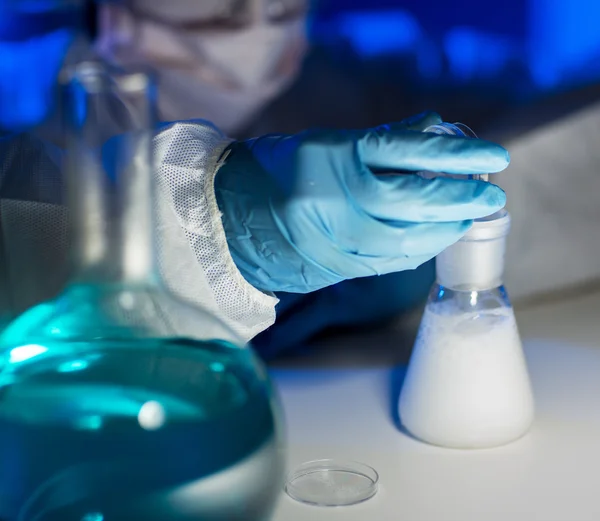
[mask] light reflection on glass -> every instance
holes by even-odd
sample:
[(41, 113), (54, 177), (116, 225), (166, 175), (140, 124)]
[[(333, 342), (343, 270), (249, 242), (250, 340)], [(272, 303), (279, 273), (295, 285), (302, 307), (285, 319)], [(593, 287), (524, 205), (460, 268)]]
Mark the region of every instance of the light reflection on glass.
[(478, 296), (478, 292), (476, 291), (472, 291), (470, 297), (470, 305), (472, 306), (476, 306), (477, 304)]
[(75, 360), (73, 361), (65, 362), (58, 367), (58, 372), (62, 372), (62, 373), (79, 371), (83, 370), (87, 368), (89, 364), (86, 360)]
[(13, 348), (10, 353), (9, 363), (17, 363), (25, 361), (44, 353), (48, 350), (46, 347), (40, 345), (34, 344), (29, 344)]
[(80, 430), (100, 430), (103, 425), (103, 421), (101, 416), (97, 415), (93, 415), (80, 418), (76, 421), (75, 427)]
[(210, 369), (214, 372), (223, 372), (225, 368), (224, 364), (223, 364), (219, 362), (214, 362), (210, 364)]

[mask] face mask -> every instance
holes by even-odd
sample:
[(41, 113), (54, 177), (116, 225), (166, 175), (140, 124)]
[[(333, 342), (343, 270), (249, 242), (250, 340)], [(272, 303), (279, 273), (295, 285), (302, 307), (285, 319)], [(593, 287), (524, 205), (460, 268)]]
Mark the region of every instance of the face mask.
[(110, 39), (100, 38), (100, 50), (104, 55), (121, 64), (140, 59), (154, 67), (157, 74), (159, 93), (158, 103), (161, 120), (173, 120), (203, 118), (211, 121), (227, 133), (232, 134), (249, 124), (262, 108), (289, 86), (298, 73), (306, 48), (304, 17), (282, 23), (272, 24), (263, 20), (239, 29), (225, 31), (179, 30), (167, 25), (134, 17), (123, 9), (117, 9), (111, 16), (110, 26), (106, 33), (111, 35)]

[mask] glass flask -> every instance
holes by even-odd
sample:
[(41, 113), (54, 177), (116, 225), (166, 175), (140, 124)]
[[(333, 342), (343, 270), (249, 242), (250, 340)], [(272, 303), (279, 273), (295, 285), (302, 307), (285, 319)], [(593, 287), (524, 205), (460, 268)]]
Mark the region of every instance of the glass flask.
[(530, 427), (534, 416), (534, 401), (524, 354), (513, 311), (503, 284), (505, 240), (510, 228), (510, 217), (505, 209), (493, 215), (475, 221), (469, 232), (459, 241), (438, 255), (436, 259), (436, 281), (428, 299), (399, 399), (399, 413), (403, 426), (418, 439), (439, 446), (468, 449), (495, 447), (508, 443), (524, 435)]
[[(154, 256), (155, 205), (152, 157), (154, 94), (152, 83), (144, 72), (114, 72), (101, 62), (89, 59), (71, 68), (65, 81), (70, 118), (66, 174), (72, 223), (72, 277), (61, 295), (24, 313), (8, 326), (0, 340), (0, 521), (226, 521), (230, 520), (259, 521), (268, 520), (283, 481), (284, 459), (279, 409), (264, 367), (233, 331), (215, 317), (172, 296), (161, 284)], [(128, 133), (114, 139), (105, 121), (111, 114)]]

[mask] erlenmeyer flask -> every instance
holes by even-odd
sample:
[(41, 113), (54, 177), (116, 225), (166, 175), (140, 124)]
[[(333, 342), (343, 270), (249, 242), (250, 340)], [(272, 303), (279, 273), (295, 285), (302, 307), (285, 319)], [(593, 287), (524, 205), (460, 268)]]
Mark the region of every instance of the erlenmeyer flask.
[(437, 256), (436, 261), (437, 279), (426, 306), (401, 393), (399, 404), (400, 419), (407, 430), (417, 438), (435, 445), (457, 448), (481, 448), (498, 446), (517, 439), (527, 432), (533, 420), (534, 404), (530, 381), (514, 314), (502, 281), (504, 265), (505, 240), (510, 228), (510, 215), (504, 209), (494, 215), (475, 221), (472, 228), (461, 240)]
[[(213, 316), (177, 299), (164, 289), (156, 273), (153, 250), (155, 212), (152, 175), (153, 87), (146, 73), (110, 71), (101, 61), (82, 61), (69, 72), (68, 89), (70, 130), (67, 167), (70, 209), (73, 222), (73, 276), (63, 293), (54, 301), (33, 308), (16, 319), (2, 334), (0, 354), (0, 520), (5, 521), (110, 521), (268, 520), (283, 478), (283, 457), (278, 409), (265, 369), (234, 332)], [(127, 134), (112, 140), (102, 120), (115, 109)]]

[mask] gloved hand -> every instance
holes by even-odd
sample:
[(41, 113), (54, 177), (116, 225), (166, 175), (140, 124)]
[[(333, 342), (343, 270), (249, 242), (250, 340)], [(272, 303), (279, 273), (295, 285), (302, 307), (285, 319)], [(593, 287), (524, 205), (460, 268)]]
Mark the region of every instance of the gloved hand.
[[(430, 125), (442, 122), (437, 114), (427, 113), (403, 122), (360, 131), (308, 131), (295, 135), (271, 135), (231, 144), (224, 164), (215, 177), (215, 188), (230, 251), (237, 266), (248, 281), (260, 290), (307, 293), (343, 280), (416, 268), (459, 239), (470, 228), (472, 220), (494, 213), (505, 205), (505, 194), (499, 187), (481, 181), (440, 178), (426, 180), (412, 173), (427, 171), (460, 174), (494, 173), (505, 169), (509, 161), (508, 152), (499, 145), (481, 140), (421, 132)], [(373, 171), (383, 171), (389, 174), (377, 175)]]

